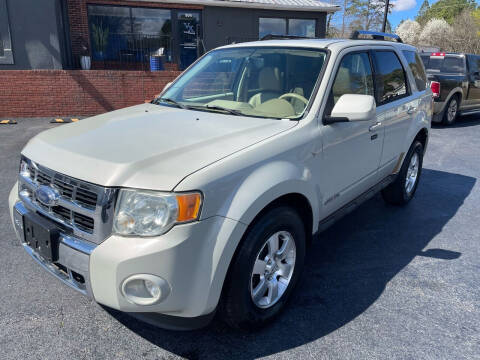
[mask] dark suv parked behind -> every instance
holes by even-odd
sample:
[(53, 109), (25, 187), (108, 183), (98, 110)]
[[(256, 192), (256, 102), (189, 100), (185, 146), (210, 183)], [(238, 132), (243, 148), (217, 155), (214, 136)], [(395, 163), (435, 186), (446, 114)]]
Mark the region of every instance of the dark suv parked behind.
[(427, 72), (427, 76), (433, 93), (434, 101), (434, 115), (432, 119), (433, 122), (442, 122), (446, 125), (452, 125), (455, 121), (457, 116), (480, 112), (480, 56), (470, 54), (444, 53), (436, 52), (438, 53), (425, 54), (421, 56)]

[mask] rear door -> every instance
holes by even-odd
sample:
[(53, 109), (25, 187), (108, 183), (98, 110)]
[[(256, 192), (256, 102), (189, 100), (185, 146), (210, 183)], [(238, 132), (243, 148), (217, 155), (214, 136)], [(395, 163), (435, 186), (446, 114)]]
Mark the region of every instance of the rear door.
[(373, 54), (375, 69), (375, 78), (377, 109), (378, 113), (383, 114), (382, 123), (384, 130), (383, 151), (380, 159), (379, 170), (379, 175), (383, 177), (391, 173), (402, 155), (407, 132), (418, 105), (418, 97), (414, 93), (414, 87), (410, 84), (406, 69), (401, 60), (401, 55), (392, 48), (390, 49), (374, 50)]
[(467, 67), (468, 75), (467, 73), (468, 81), (468, 92), (466, 101), (465, 106), (466, 109), (475, 109), (480, 107), (480, 56), (474, 55), (467, 55)]

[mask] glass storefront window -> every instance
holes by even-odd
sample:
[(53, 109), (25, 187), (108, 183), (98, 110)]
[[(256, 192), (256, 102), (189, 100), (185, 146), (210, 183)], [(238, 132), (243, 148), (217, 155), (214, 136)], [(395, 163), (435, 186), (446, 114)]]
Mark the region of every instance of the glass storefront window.
[(171, 35), (171, 11), (163, 9), (139, 8), (132, 8), (132, 14), (133, 32), (141, 34), (158, 35), (162, 36), (167, 35)]
[(287, 35), (287, 20), (283, 18), (259, 18), (259, 37), (260, 39), (267, 35)]
[(3, 42), (2, 35), (0, 32), (0, 57), (3, 57), (4, 55), (4, 47)]
[(288, 35), (305, 37), (314, 38), (316, 33), (316, 19), (298, 19), (276, 18), (259, 18), (259, 38), (261, 39), (267, 35)]
[(139, 62), (146, 62), (151, 54), (157, 52), (161, 55), (171, 56), (171, 35), (172, 31), (171, 10), (147, 8), (134, 8), (118, 6), (88, 5), (88, 12), (89, 26), (91, 39), (93, 60), (119, 61), (128, 63)]
[(288, 31), (289, 35), (291, 35), (311, 38), (315, 37), (315, 32), (316, 22), (313, 18), (312, 20), (308, 19), (289, 19), (289, 27)]

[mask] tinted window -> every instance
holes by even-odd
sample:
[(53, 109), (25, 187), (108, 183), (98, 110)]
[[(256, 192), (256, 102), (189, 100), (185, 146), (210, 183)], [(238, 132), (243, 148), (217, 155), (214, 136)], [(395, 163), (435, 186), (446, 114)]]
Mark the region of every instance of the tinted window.
[(412, 51), (402, 51), (409, 65), (409, 67), (413, 74), (415, 80), (416, 86), (419, 91), (422, 91), (426, 89), (426, 84), (427, 80), (423, 64), (419, 56), (416, 52)]
[(287, 35), (287, 20), (283, 18), (259, 18), (259, 37), (260, 39), (267, 35)]
[(474, 73), (480, 71), (480, 57), (478, 56), (472, 55), (468, 55), (468, 59), (469, 71), (470, 73)]
[(312, 38), (315, 37), (315, 32), (316, 22), (315, 20), (299, 19), (290, 19), (288, 27), (289, 27), (288, 31), (289, 35), (299, 36)]
[(426, 55), (421, 55), (421, 59), (423, 63), (425, 68), (429, 68), (428, 67), (430, 56)]
[(427, 65), (426, 66), (427, 71), (436, 72), (454, 73), (463, 72), (465, 68), (464, 61), (462, 57), (452, 56), (445, 56), (444, 58), (440, 57), (430, 57)]
[(7, 0), (0, 0), (0, 64), (14, 64), (12, 49), (12, 45), (10, 36), (9, 23), (9, 19), (7, 5)]
[(366, 53), (353, 53), (345, 56), (342, 60), (339, 67), (330, 93), (327, 114), (330, 114), (333, 107), (340, 97), (345, 94), (351, 94), (374, 95), (373, 79), (371, 66), (368, 54)]
[(126, 62), (131, 63), (144, 61), (145, 57), (155, 51), (162, 49), (164, 55), (171, 56), (171, 10), (147, 8), (132, 8), (120, 6), (88, 5), (88, 19), (92, 49), (93, 60), (105, 60)]
[(392, 101), (407, 95), (407, 84), (404, 70), (396, 54), (391, 51), (375, 51), (375, 56), (377, 72), (376, 87), (377, 85), (377, 103), (381, 104)]

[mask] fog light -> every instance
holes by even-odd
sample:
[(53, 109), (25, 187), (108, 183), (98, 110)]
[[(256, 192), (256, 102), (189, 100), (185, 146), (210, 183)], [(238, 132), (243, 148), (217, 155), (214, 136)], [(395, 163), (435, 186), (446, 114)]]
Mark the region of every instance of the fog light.
[(29, 190), (27, 189), (23, 189), (19, 192), (19, 196), (21, 197), (30, 198), (31, 194)]
[(164, 300), (170, 294), (170, 288), (167, 282), (163, 278), (148, 274), (137, 274), (130, 277), (123, 281), (121, 289), (122, 293), (128, 301), (134, 304), (143, 306), (156, 304)]

